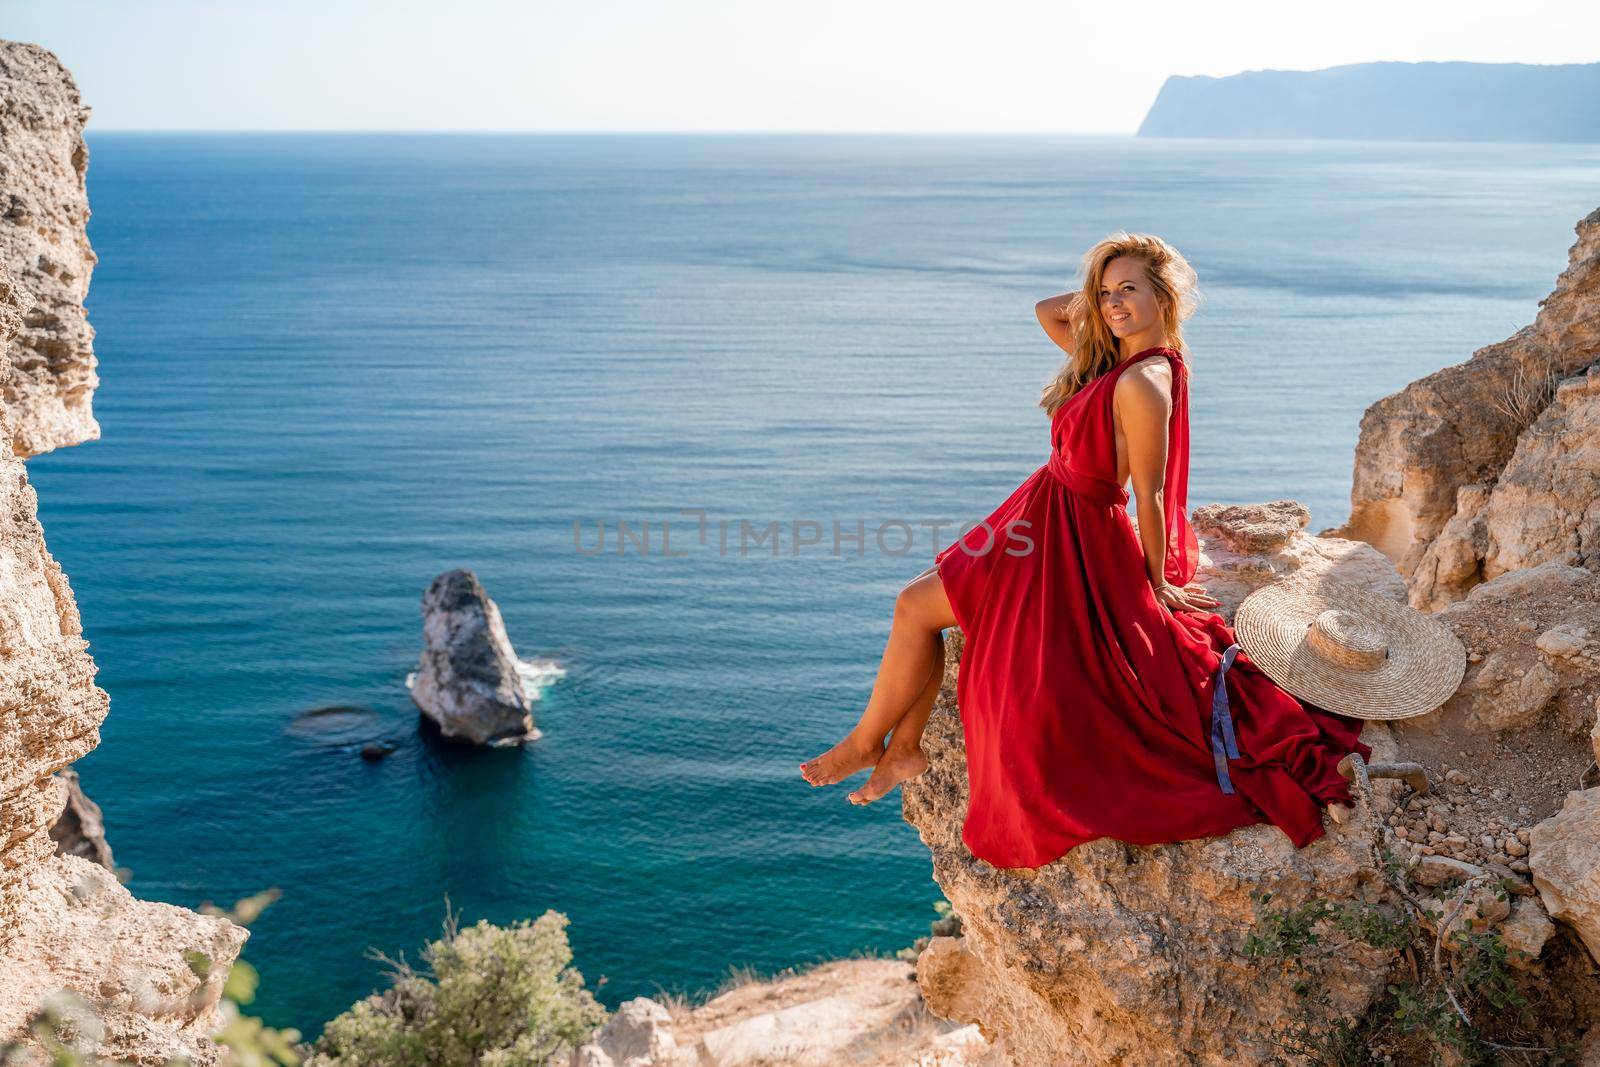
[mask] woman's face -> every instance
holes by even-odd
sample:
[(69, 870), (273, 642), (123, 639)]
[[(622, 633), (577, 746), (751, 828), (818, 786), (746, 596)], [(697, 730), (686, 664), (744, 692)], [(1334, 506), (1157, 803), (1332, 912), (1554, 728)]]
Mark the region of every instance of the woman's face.
[(1099, 294), (1099, 305), (1102, 316), (1113, 335), (1120, 339), (1145, 333), (1160, 323), (1160, 305), (1148, 278), (1145, 262), (1141, 257), (1125, 255), (1113, 259), (1104, 271)]

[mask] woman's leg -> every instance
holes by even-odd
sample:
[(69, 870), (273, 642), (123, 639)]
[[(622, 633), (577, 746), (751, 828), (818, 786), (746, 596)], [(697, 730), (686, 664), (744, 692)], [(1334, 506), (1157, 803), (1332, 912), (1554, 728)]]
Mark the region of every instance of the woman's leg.
[(885, 751), (884, 738), (908, 712), (930, 682), (930, 674), (942, 652), (941, 630), (957, 623), (936, 567), (931, 567), (904, 586), (896, 598), (891, 630), (868, 704), (848, 736), (825, 753), (800, 765), (803, 776), (813, 785), (831, 784), (875, 764)]
[(848, 794), (848, 799), (855, 804), (869, 803), (885, 795), (902, 781), (918, 776), (927, 769), (928, 761), (921, 748), (921, 738), (942, 685), (945, 671), (945, 653), (943, 635), (941, 631), (935, 635), (938, 642), (935, 664), (927, 682), (915, 701), (894, 728), (886, 750), (876, 764), (868, 781), (863, 787)]

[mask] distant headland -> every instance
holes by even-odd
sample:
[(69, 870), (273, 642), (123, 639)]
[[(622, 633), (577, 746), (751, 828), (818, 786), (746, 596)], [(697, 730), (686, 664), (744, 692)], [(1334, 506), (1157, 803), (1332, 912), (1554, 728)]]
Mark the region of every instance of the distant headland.
[(1344, 65), (1311, 71), (1255, 70), (1224, 77), (1170, 75), (1136, 133), (1143, 137), (1363, 139), (1427, 141), (1600, 142), (1600, 63), (1549, 65), (1458, 62), (1381, 62)]

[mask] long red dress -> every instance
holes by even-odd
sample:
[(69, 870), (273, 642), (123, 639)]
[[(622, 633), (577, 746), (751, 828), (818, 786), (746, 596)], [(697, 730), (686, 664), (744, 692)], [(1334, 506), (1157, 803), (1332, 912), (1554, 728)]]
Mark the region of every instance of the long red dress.
[(1359, 739), (1363, 721), (1307, 705), (1265, 676), (1236, 646), (1234, 631), (1219, 614), (1170, 610), (1156, 599), (1117, 474), (1112, 405), (1114, 382), (1135, 361), (1158, 352), (1173, 363), (1172, 407), (1164, 491), (1167, 540), (1166, 580), (1180, 587), (1194, 578), (1199, 543), (1187, 516), (1189, 369), (1179, 349), (1153, 347), (1123, 362), (1082, 388), (1053, 416), (1050, 457), (984, 521), (935, 555), (938, 571), (966, 640), (956, 684), (968, 765), (970, 801), (961, 837), (973, 855), (997, 867), (1038, 867), (1082, 843), (1105, 835), (1139, 845), (1217, 835), (1264, 820), (1279, 826), (1299, 848), (1323, 835), (1322, 807), (1332, 801), (1352, 802), (1348, 783), (1335, 767), (1346, 752), (1371, 753)]

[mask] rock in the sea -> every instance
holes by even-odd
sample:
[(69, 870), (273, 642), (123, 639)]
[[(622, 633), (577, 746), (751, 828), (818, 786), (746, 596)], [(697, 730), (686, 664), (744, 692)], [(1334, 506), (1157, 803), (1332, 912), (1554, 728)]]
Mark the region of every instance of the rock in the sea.
[(91, 109), (83, 104), (72, 78), (55, 55), (38, 45), (0, 40), (0, 250), (0, 257), (35, 301), (13, 343), (12, 357), (0, 380), (0, 395), (11, 419), (10, 438), (17, 454), (24, 457), (98, 438), (100, 431), (92, 413), (92, 395), (98, 382), (92, 328), (83, 307), (96, 257), (87, 238), (88, 206), (86, 176), (89, 156), (83, 133)]
[(1505, 340), (1476, 351), (1468, 361), (1440, 370), (1373, 404), (1363, 416), (1355, 463), (1351, 518), (1335, 534), (1372, 543), (1390, 557), (1408, 580), (1411, 605), (1432, 611), (1460, 599), (1474, 585), (1505, 572), (1553, 560), (1600, 570), (1600, 528), (1596, 520), (1600, 473), (1594, 436), (1600, 413), (1600, 383), (1588, 368), (1600, 358), (1600, 213), (1599, 209), (1578, 222), (1568, 266), (1541, 304), (1535, 321)]
[(517, 672), (517, 659), (497, 607), (472, 571), (458, 568), (435, 577), (423, 596), (424, 648), (411, 691), (415, 704), (436, 723), (445, 738), (479, 744), (515, 742), (539, 737), (532, 718), (532, 703)]

